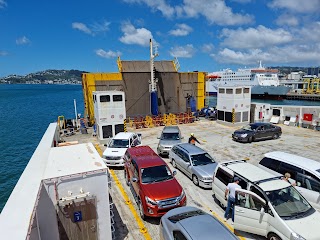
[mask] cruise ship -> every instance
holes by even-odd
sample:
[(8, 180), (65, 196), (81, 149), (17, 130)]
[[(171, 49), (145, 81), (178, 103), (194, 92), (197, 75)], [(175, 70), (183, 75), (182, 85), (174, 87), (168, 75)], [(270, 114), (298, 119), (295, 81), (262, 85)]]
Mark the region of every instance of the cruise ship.
[(286, 94), (290, 91), (291, 87), (287, 86), (280, 85), (277, 69), (268, 69), (262, 66), (261, 60), (258, 68), (250, 68), (238, 69), (237, 71), (233, 71), (230, 69), (225, 69), (221, 71), (209, 73), (207, 77), (208, 79), (206, 83), (206, 94), (213, 96), (217, 95), (218, 90), (219, 86), (251, 86), (252, 98), (261, 98), (280, 99), (285, 98)]

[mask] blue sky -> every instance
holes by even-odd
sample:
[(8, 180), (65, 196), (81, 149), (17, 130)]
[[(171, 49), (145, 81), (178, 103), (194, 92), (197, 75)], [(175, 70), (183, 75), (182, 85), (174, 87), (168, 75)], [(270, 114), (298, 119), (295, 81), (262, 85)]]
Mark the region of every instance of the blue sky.
[(34, 1), (0, 0), (0, 77), (15, 74), (23, 75), (33, 72), (49, 69), (74, 69), (92, 72), (118, 72), (116, 61), (118, 55), (123, 60), (146, 60), (150, 59), (149, 38), (153, 39), (154, 44), (158, 46), (159, 55), (155, 60), (172, 60), (177, 57), (181, 67), (179, 71), (217, 71), (223, 68), (231, 68), (257, 66), (260, 59), (267, 66), (320, 66), (320, 0), (182, 0), (96, 0), (90, 1), (78, 0)]

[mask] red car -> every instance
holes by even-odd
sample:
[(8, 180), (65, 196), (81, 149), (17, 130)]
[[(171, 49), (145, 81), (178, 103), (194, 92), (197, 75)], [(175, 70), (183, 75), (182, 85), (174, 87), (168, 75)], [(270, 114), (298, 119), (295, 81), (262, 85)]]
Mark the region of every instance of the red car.
[[(138, 147), (127, 149), (127, 155), (131, 156), (125, 163), (124, 173), (127, 185), (129, 186), (138, 205), (141, 218), (143, 219), (147, 216), (154, 217), (160, 217), (171, 209), (186, 205), (186, 196), (182, 187), (174, 177), (176, 173), (175, 171), (172, 172), (164, 160), (162, 160), (149, 146), (140, 146)], [(134, 154), (138, 152), (140, 154)], [(130, 151), (135, 151), (131, 153)]]

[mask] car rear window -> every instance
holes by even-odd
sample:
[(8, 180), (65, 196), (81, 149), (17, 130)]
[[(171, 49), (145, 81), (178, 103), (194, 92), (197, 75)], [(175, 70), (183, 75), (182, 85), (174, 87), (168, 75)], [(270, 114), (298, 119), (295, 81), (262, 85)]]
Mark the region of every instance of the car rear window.
[(186, 219), (192, 217), (201, 215), (205, 215), (206, 213), (200, 210), (196, 210), (196, 211), (185, 212), (180, 214), (174, 215), (168, 218), (172, 223), (176, 223), (184, 219)]

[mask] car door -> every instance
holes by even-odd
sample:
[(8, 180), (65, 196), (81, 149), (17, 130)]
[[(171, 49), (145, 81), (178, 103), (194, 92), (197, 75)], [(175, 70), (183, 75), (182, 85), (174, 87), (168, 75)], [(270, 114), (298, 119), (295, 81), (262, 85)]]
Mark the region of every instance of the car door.
[(182, 171), (189, 177), (193, 176), (192, 175), (191, 170), (191, 163), (189, 155), (186, 152), (182, 151), (181, 152), (181, 160), (182, 158), (181, 165), (181, 171)]
[(216, 199), (220, 202), (220, 204), (226, 207), (227, 206), (227, 202), (224, 197), (226, 188), (229, 183), (231, 183), (234, 177), (234, 176), (233, 172), (222, 166), (219, 166), (217, 170), (213, 179), (212, 189)]
[[(130, 168), (131, 167), (130, 171), (131, 173), (130, 179), (131, 185), (134, 191), (135, 196), (136, 198), (139, 194), (140, 188), (139, 183), (140, 185), (139, 181), (140, 183), (139, 175), (139, 171), (138, 166), (134, 160), (132, 160), (131, 164)], [(133, 181), (133, 179), (135, 179), (138, 181)]]
[(172, 151), (173, 154), (172, 159), (175, 161), (176, 167), (177, 168), (181, 170), (182, 166), (181, 168), (181, 162), (183, 161), (182, 158), (182, 153), (181, 155), (182, 150), (181, 149), (177, 147), (174, 151)]
[(266, 207), (266, 201), (256, 194), (250, 191), (242, 189), (237, 189), (236, 194), (236, 199), (234, 217), (234, 227), (235, 229), (259, 235), (266, 236), (267, 231), (268, 227), (268, 215), (265, 211)]
[(304, 174), (298, 173), (296, 177), (296, 180), (297, 184), (296, 189), (300, 192), (302, 196), (306, 198), (307, 202), (308, 200), (312, 206), (317, 209), (320, 210), (320, 180), (315, 176), (307, 171), (306, 170)]
[(262, 139), (267, 138), (267, 134), (266, 130), (264, 126), (260, 126), (256, 129), (255, 138), (256, 139)]

